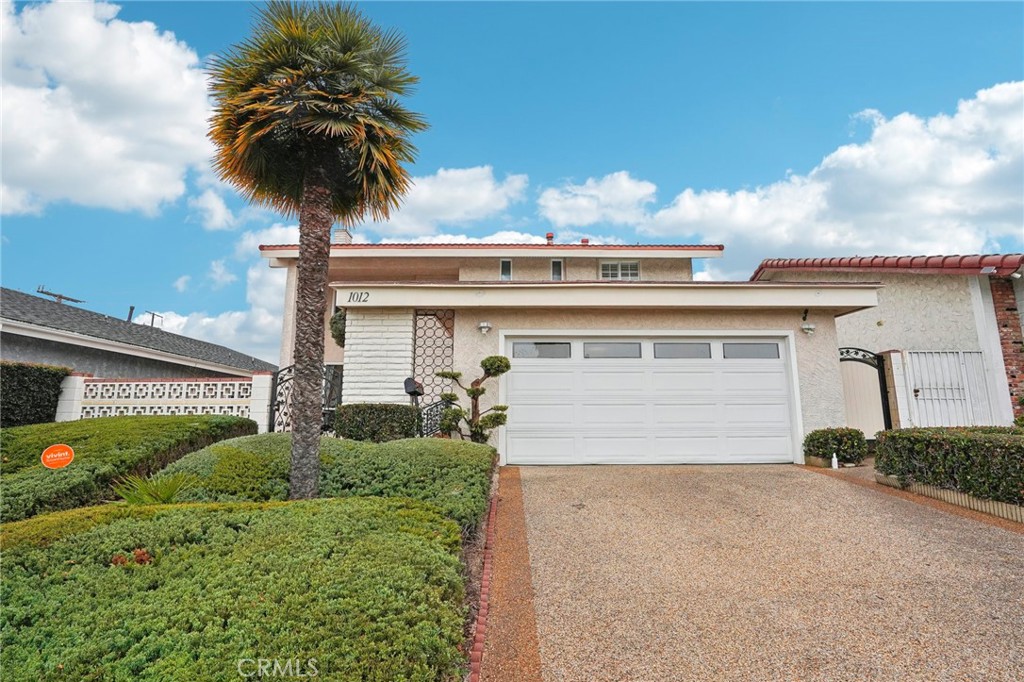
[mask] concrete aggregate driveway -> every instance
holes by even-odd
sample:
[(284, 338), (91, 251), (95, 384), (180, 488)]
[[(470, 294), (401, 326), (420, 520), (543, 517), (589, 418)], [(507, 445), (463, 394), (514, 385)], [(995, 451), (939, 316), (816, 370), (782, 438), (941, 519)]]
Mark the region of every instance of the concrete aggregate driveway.
[[(541, 679), (548, 681), (649, 680), (1024, 680), (1024, 535), (947, 513), (789, 465), (758, 466), (538, 467), (518, 469), (530, 573)], [(501, 656), (502, 636), (512, 636), (499, 627), (490, 629), (487, 655)], [(493, 605), (501, 623), (501, 603)]]

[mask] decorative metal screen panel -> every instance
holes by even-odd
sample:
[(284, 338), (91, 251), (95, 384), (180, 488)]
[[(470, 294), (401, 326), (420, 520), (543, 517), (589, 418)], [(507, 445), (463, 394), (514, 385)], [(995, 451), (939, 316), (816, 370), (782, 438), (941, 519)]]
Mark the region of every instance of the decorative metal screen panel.
[[(272, 387), (272, 406), (271, 404), (269, 430), (276, 432), (290, 431), (292, 427), (291, 397), (294, 386), (294, 364), (281, 369), (274, 376)], [(343, 378), (343, 365), (325, 365), (323, 369), (322, 399), (322, 417), (321, 430), (328, 431), (333, 429), (335, 408), (341, 403)]]
[(454, 358), (454, 333), (455, 311), (450, 309), (438, 309), (436, 310), (417, 310), (415, 316), (414, 361), (414, 377), (423, 383), (424, 394), (420, 399), (420, 405), (427, 405), (438, 401), (442, 393), (451, 391), (453, 384), (451, 380), (443, 379), (436, 376), (437, 371), (452, 371)]
[(250, 378), (235, 379), (167, 380), (123, 380), (85, 379), (82, 406), (82, 418), (134, 415), (181, 415), (214, 414), (249, 417), (252, 392), (252, 383)]

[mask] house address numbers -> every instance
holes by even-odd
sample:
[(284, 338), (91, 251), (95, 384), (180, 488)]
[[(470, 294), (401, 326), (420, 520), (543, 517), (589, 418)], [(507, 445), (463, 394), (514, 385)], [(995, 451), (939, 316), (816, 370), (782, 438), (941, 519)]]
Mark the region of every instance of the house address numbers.
[(368, 291), (350, 291), (347, 301), (350, 303), (365, 303), (369, 302), (369, 298), (370, 296)]

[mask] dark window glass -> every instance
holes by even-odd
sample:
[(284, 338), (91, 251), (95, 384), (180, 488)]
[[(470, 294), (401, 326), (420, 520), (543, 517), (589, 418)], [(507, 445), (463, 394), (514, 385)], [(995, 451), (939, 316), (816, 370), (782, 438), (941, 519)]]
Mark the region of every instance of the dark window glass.
[(511, 260), (500, 260), (500, 281), (510, 281), (512, 278), (512, 264)]
[(665, 343), (654, 343), (654, 357), (661, 359), (707, 359), (711, 358), (711, 347), (710, 343)]
[(563, 281), (563, 261), (559, 260), (551, 260), (551, 277), (552, 281)]
[(641, 344), (633, 342), (589, 342), (584, 344), (584, 357), (592, 359), (619, 358), (626, 358), (633, 359), (641, 357)]
[(748, 343), (723, 343), (723, 350), (724, 358), (729, 359), (777, 359), (780, 357), (779, 352), (779, 345), (776, 343), (758, 343), (750, 342)]
[(513, 342), (513, 358), (536, 359), (567, 359), (571, 357), (571, 344), (568, 342)]

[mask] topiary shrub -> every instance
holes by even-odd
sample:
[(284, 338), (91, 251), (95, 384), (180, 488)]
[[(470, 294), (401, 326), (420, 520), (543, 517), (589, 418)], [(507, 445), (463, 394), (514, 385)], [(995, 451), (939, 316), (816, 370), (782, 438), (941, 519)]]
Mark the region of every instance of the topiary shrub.
[(47, 365), (2, 361), (0, 365), (0, 427), (9, 427), (54, 422), (63, 379), (72, 372), (71, 368)]
[(440, 398), (451, 405), (443, 413), (440, 424), (441, 433), (455, 433), (476, 443), (487, 443), (493, 429), (503, 425), (507, 422), (507, 405), (494, 405), (490, 409), (481, 411), (478, 400), (487, 392), (482, 383), (491, 378), (498, 377), (508, 372), (511, 367), (510, 360), (504, 356), (488, 356), (479, 363), (484, 374), (471, 382), (468, 388), (461, 383), (461, 373), (452, 371), (437, 372), (437, 376), (454, 382), (470, 398), (470, 408), (468, 412), (458, 404), (459, 396), (452, 392), (443, 393)]
[(830, 461), (833, 454), (836, 454), (838, 461), (844, 463), (859, 464), (867, 454), (867, 445), (863, 432), (857, 429), (844, 427), (820, 429), (810, 432), (805, 437), (803, 445), (804, 455), (821, 458)]
[(902, 486), (916, 483), (954, 490), (981, 498), (1024, 506), (1024, 429), (1011, 427), (980, 427), (976, 428), (922, 428), (893, 430), (880, 433), (876, 449), (875, 469), (881, 473), (897, 478)]
[(382, 403), (354, 403), (338, 406), (334, 431), (339, 437), (359, 441), (383, 442), (418, 436), (420, 413), (419, 408), (409, 405)]

